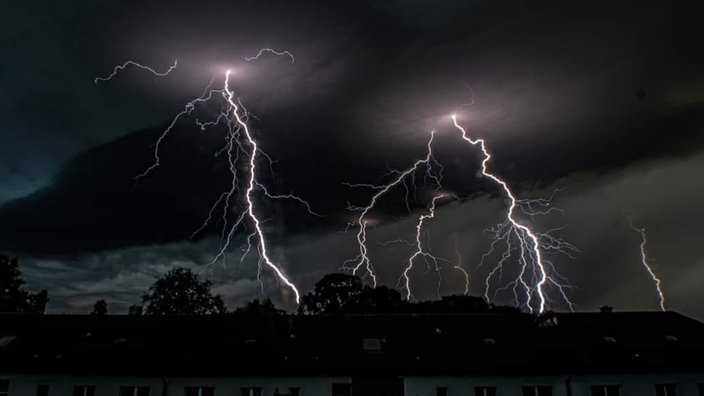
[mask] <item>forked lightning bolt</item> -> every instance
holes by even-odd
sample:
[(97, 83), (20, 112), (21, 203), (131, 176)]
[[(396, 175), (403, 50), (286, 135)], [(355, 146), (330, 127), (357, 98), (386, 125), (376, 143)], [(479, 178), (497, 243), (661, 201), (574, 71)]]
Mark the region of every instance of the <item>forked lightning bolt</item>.
[(649, 263), (649, 259), (646, 250), (647, 240), (646, 229), (635, 226), (631, 218), (629, 216), (629, 223), (631, 228), (635, 231), (639, 233), (641, 238), (640, 249), (641, 262), (647, 272), (653, 281), (655, 285), (656, 290), (659, 297), (659, 305), (662, 311), (666, 311), (665, 304), (665, 299), (664, 294), (661, 287), (661, 281), (656, 274)]
[[(403, 285), (406, 292), (406, 297), (409, 301), (413, 296), (411, 290), (409, 273), (412, 269), (416, 259), (424, 259), (428, 265), (432, 263), (439, 275), (440, 273), (438, 261), (442, 259), (432, 254), (425, 249), (422, 239), (424, 222), (434, 218), (436, 205), (437, 201), (447, 196), (447, 194), (437, 194), (432, 200), (427, 213), (420, 216), (416, 225), (416, 230), (415, 241), (413, 245), (416, 249), (408, 260), (407, 265), (400, 278), (399, 282), (403, 281)], [(438, 284), (438, 289), (440, 286), (440, 281)]]
[[(377, 191), (372, 197), (370, 203), (366, 206), (358, 207), (349, 205), (348, 209), (361, 212), (355, 222), (359, 229), (356, 235), (359, 252), (356, 257), (345, 262), (344, 267), (351, 270), (355, 275), (363, 269), (372, 278), (373, 286), (377, 287), (377, 277), (370, 259), (367, 244), (367, 229), (368, 223), (367, 216), (381, 198), (395, 187), (402, 185), (406, 186), (406, 179), (410, 177), (418, 170), (425, 166), (426, 168), (425, 177), (433, 179), (437, 184), (439, 189), (441, 175), (433, 173), (433, 167), (432, 144), (436, 133), (433, 131), (427, 145), (427, 149), (426, 156), (422, 159), (418, 160), (410, 167), (402, 171), (393, 171), (389, 174), (394, 176), (391, 181), (385, 184), (376, 185), (370, 184), (355, 184), (345, 183), (345, 185), (352, 187), (363, 187), (370, 188)], [(347, 264), (353, 264), (349, 268)], [(436, 163), (440, 170), (440, 165)]]
[[(223, 206), (222, 219), (221, 242), (220, 250), (210, 264), (223, 260), (234, 235), (247, 219), (251, 224), (252, 230), (246, 239), (247, 244), (240, 260), (242, 261), (252, 249), (252, 242), (256, 244), (259, 255), (259, 278), (262, 264), (274, 272), (277, 278), (293, 291), (297, 304), (300, 300), (300, 294), (297, 287), (273, 261), (269, 254), (267, 241), (262, 226), (262, 221), (256, 211), (256, 195), (258, 191), (270, 199), (291, 199), (303, 205), (309, 213), (318, 216), (306, 201), (293, 194), (273, 194), (258, 180), (260, 172), (260, 161), (267, 161), (271, 170), (271, 158), (261, 150), (248, 125), (250, 114), (236, 97), (230, 86), (230, 78), (232, 73), (229, 69), (224, 76), (224, 83), (221, 89), (212, 88), (216, 78), (212, 79), (200, 96), (188, 102), (182, 111), (178, 113), (160, 135), (155, 145), (153, 163), (141, 173), (136, 176), (136, 180), (143, 178), (160, 166), (160, 149), (162, 143), (168, 136), (180, 119), (193, 113), (198, 105), (205, 105), (220, 98), (220, 112), (214, 120), (202, 122), (196, 118), (195, 124), (203, 131), (224, 124), (226, 128), (225, 146), (217, 152), (216, 156), (226, 152), (231, 180), (228, 189), (221, 193), (211, 208), (203, 224), (193, 233), (192, 237), (207, 228), (218, 206)], [(244, 190), (242, 203), (243, 209), (231, 223), (228, 217), (231, 208), (231, 201), (240, 189), (238, 174), (243, 168), (247, 175), (242, 187)], [(118, 72), (129, 65), (133, 65), (159, 76), (167, 75), (176, 65), (165, 72), (160, 73), (149, 67), (130, 61), (117, 67), (109, 77), (97, 78), (96, 82), (109, 80)], [(269, 49), (262, 49), (256, 56), (247, 58), (247, 61), (258, 59), (264, 52), (271, 52), (277, 55), (285, 55), (294, 60), (293, 55), (287, 51), (279, 52)], [(241, 157), (245, 158), (241, 164)]]
[[(505, 181), (489, 171), (488, 164), (492, 157), (488, 150), (484, 139), (472, 139), (463, 127), (458, 124), (456, 114), (451, 116), (454, 125), (460, 132), (463, 140), (481, 149), (483, 157), (481, 164), (482, 175), (492, 180), (499, 185), (503, 193), (509, 200), (509, 206), (505, 222), (490, 230), (494, 235), (494, 240), (488, 253), (483, 256), (483, 260), (492, 252), (499, 241), (503, 241), (507, 246), (499, 261), (498, 265), (491, 271), (486, 281), (486, 290), (485, 297), (489, 300), (488, 289), (492, 277), (503, 270), (503, 266), (510, 257), (513, 250), (518, 249), (519, 253), (518, 258), (520, 269), (519, 274), (513, 283), (514, 297), (519, 305), (518, 288), (523, 289), (525, 299), (523, 303), (531, 312), (536, 311), (543, 314), (549, 307), (549, 302), (546, 290), (547, 285), (555, 286), (566, 303), (572, 308), (572, 304), (566, 294), (564, 289), (570, 286), (558, 282), (554, 277), (559, 277), (550, 263), (544, 259), (541, 243), (543, 239), (547, 240), (547, 248), (559, 251), (576, 251), (575, 247), (548, 234), (541, 234), (534, 231), (516, 218), (516, 210), (530, 211), (530, 204), (527, 210), (522, 204), (526, 202), (517, 199)], [(517, 246), (512, 245), (511, 240), (514, 236)], [(537, 297), (537, 303), (532, 302)]]

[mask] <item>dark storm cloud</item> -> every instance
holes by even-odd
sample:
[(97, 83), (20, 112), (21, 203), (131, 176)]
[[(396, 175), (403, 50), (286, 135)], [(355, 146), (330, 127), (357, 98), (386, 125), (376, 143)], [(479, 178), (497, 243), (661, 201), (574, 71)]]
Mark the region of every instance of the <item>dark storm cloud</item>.
[[(566, 216), (537, 226), (570, 225), (564, 234), (585, 252), (579, 260), (560, 265), (579, 288), (573, 292), (578, 305), (590, 309), (602, 303), (638, 308), (653, 303), (648, 284), (634, 261), (637, 241), (624, 222), (622, 212), (628, 211), (654, 234), (653, 256), (672, 263), (662, 272), (675, 308), (701, 316), (692, 279), (702, 279), (695, 239), (701, 236), (692, 213), (703, 190), (693, 180), (703, 167), (704, 83), (700, 3), (622, 2), (615, 3), (444, 1), (377, 2), (174, 2), (86, 4), (45, 9), (28, 4), (12, 11), (17, 17), (2, 26), (0, 173), (0, 242), (0, 250), (24, 254), (34, 283), (52, 289), (51, 269), (62, 275), (55, 310), (85, 309), (100, 294), (126, 305), (155, 275), (178, 263), (202, 267), (214, 249), (215, 226), (192, 243), (187, 240), (227, 184), (226, 164), (212, 155), (223, 144), (221, 131), (202, 133), (185, 121), (164, 143), (161, 168), (136, 185), (131, 178), (151, 163), (152, 146), (166, 121), (203, 90), (210, 78), (233, 66), (233, 85), (249, 109), (262, 120), (254, 125), (261, 144), (274, 159), (276, 192), (303, 195), (324, 218), (309, 217), (297, 205), (278, 202), (261, 206), (278, 258), (304, 288), (354, 254), (352, 234), (338, 234), (350, 217), (345, 203), (364, 204), (370, 192), (346, 189), (340, 182), (376, 182), (389, 167), (401, 168), (422, 155), (429, 129), (438, 130), (437, 157), (444, 165), (447, 189), (474, 199), (442, 208), (432, 232), (437, 251), (452, 259), (456, 235), (471, 269), (487, 242), (480, 232), (500, 219), (503, 200), (483, 194), (497, 192), (490, 184), (476, 178), (477, 152), (460, 144), (447, 116), (455, 110), (474, 135), (486, 137), (495, 156), (492, 168), (510, 181), (522, 195), (549, 195), (553, 186), (569, 188), (558, 196)], [(249, 272), (213, 275), (235, 304), (259, 292), (254, 263), (248, 263)], [(398, 221), (400, 196), (392, 196), (380, 205), (387, 215), (375, 231), (377, 242), (412, 233), (412, 220)], [(128, 69), (108, 84), (94, 85), (92, 78), (131, 58), (164, 70), (177, 57), (180, 66), (165, 79)], [(381, 269), (386, 284), (395, 284), (404, 250), (374, 247), (378, 262), (395, 263)], [(297, 62), (270, 56), (250, 65), (242, 59), (264, 46), (291, 49)], [(451, 270), (443, 276), (443, 291), (462, 290)], [(433, 282), (418, 283), (420, 297), (433, 297), (436, 293)], [(474, 271), (472, 290), (479, 290), (483, 268)], [(273, 279), (265, 278), (267, 292), (276, 294)]]

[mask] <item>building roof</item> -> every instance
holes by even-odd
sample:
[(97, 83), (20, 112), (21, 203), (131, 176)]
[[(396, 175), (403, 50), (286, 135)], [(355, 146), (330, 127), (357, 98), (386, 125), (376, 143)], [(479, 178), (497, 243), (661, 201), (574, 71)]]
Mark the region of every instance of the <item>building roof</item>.
[(243, 375), (353, 375), (364, 373), (403, 375), (513, 375), (666, 372), (704, 372), (704, 324), (673, 312), (620, 312), (616, 313), (559, 313), (537, 318), (533, 315), (510, 313), (415, 315), (258, 316), (242, 314), (215, 316), (160, 316), (0, 315), (0, 372), (15, 372), (97, 374), (238, 376)]

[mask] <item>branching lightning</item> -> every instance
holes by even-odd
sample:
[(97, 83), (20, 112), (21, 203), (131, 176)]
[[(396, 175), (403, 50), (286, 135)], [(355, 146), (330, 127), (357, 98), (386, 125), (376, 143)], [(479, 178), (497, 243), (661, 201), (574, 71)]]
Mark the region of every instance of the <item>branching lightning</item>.
[(99, 82), (103, 81), (109, 81), (115, 76), (122, 70), (131, 65), (150, 72), (156, 76), (162, 77), (167, 75), (177, 67), (177, 60), (175, 60), (173, 65), (168, 68), (165, 72), (159, 72), (151, 67), (143, 65), (139, 63), (129, 60), (121, 65), (115, 66), (111, 74), (106, 77), (95, 77), (94, 82), (97, 86)]
[[(209, 265), (225, 259), (234, 235), (242, 226), (250, 229), (240, 261), (244, 260), (255, 246), (259, 257), (259, 275), (263, 267), (272, 271), (281, 282), (293, 292), (297, 303), (300, 298), (299, 290), (270, 256), (268, 244), (257, 208), (257, 198), (290, 199), (302, 205), (309, 214), (319, 216), (305, 200), (293, 194), (279, 194), (270, 192), (261, 180), (262, 160), (272, 174), (273, 161), (259, 146), (250, 129), (249, 122), (251, 115), (230, 88), (231, 70), (225, 72), (223, 88), (213, 88), (216, 78), (212, 79), (201, 95), (188, 102), (163, 131), (155, 143), (152, 164), (136, 176), (135, 181), (144, 178), (161, 165), (160, 151), (163, 143), (181, 119), (192, 115), (199, 107), (217, 101), (220, 107), (217, 117), (211, 120), (195, 120), (195, 124), (201, 131), (225, 125), (226, 129), (225, 144), (215, 155), (225, 153), (231, 178), (228, 188), (220, 193), (201, 226), (193, 233), (192, 238), (204, 231), (210, 225), (218, 208), (222, 207), (220, 237), (220, 250)], [(551, 207), (551, 199), (518, 199), (511, 190), (507, 182), (488, 170), (488, 164), (492, 157), (487, 148), (485, 139), (472, 139), (453, 114), (452, 121), (464, 140), (482, 151), (481, 174), (496, 183), (509, 202), (506, 220), (487, 231), (492, 237), (490, 250), (482, 256), (481, 265), (502, 245), (506, 247), (485, 281), (485, 298), (490, 301), (502, 290), (512, 289), (516, 304), (541, 313), (549, 309), (548, 289), (556, 289), (569, 307), (574, 307), (565, 293), (571, 287), (546, 258), (545, 253), (559, 252), (569, 256), (578, 251), (576, 247), (551, 235), (550, 231), (543, 233), (535, 231), (517, 217), (521, 213), (528, 216), (548, 214), (559, 209)], [(409, 274), (417, 260), (423, 260), (428, 268), (434, 267), (441, 279), (439, 261), (450, 262), (431, 253), (427, 244), (426, 222), (434, 218), (438, 201), (449, 196), (440, 192), (443, 167), (433, 158), (432, 146), (435, 136), (434, 130), (430, 135), (425, 157), (416, 161), (408, 169), (391, 171), (384, 177), (391, 178), (388, 182), (380, 184), (345, 184), (351, 187), (364, 187), (375, 191), (367, 206), (348, 205), (348, 209), (360, 212), (355, 221), (347, 225), (359, 227), (356, 236), (359, 251), (356, 257), (345, 262), (344, 267), (354, 274), (365, 273), (370, 277), (374, 286), (379, 282), (369, 254), (367, 232), (370, 225), (369, 214), (381, 198), (397, 187), (404, 187), (406, 195), (406, 207), (410, 213), (409, 197), (419, 171), (424, 169), (424, 181), (432, 180), (436, 187), (427, 211), (417, 218), (414, 241), (399, 240), (414, 249), (407, 260), (398, 282), (408, 299), (413, 297)], [(515, 250), (520, 270), (512, 282), (491, 294), (490, 289), (494, 279), (501, 276)], [(167, 76), (177, 65), (176, 61), (168, 70), (161, 72), (133, 61), (117, 66), (109, 76), (95, 78), (95, 84), (112, 79), (117, 73), (131, 65), (147, 71), (157, 76)], [(642, 235), (641, 251), (644, 265), (656, 283), (664, 310), (664, 301), (659, 281), (648, 264), (645, 252), (645, 231), (631, 226)], [(280, 51), (263, 47), (255, 56), (245, 57), (245, 61), (254, 61), (268, 53), (278, 56), (288, 56), (293, 64), (296, 58), (288, 51)], [(455, 249), (458, 261), (452, 267), (463, 273), (465, 281), (464, 295), (469, 292), (469, 274), (462, 266), (462, 259), (455, 240)], [(229, 216), (232, 211), (236, 212), (234, 219)], [(232, 202), (240, 196), (238, 205)]]
[[(344, 183), (350, 187), (361, 187), (370, 188), (377, 191), (372, 197), (370, 203), (366, 206), (355, 206), (349, 205), (347, 209), (361, 212), (353, 224), (360, 228), (356, 235), (359, 252), (356, 257), (346, 261), (343, 267), (349, 269), (355, 275), (363, 269), (371, 278), (375, 288), (377, 284), (377, 277), (370, 259), (367, 244), (367, 231), (368, 223), (367, 216), (381, 198), (395, 187), (402, 185), (406, 188), (407, 196), (409, 192), (405, 181), (423, 167), (426, 167), (425, 177), (431, 179), (437, 184), (439, 189), (441, 178), (441, 171), (442, 167), (433, 160), (432, 151), (432, 145), (436, 131), (432, 131), (431, 136), (427, 144), (427, 149), (426, 156), (422, 159), (418, 160), (410, 167), (402, 171), (392, 171), (388, 174), (394, 176), (392, 180), (385, 184), (376, 185), (374, 184), (356, 184)], [(434, 168), (438, 168), (438, 173), (434, 173)], [(353, 266), (348, 267), (349, 263)], [(436, 167), (432, 167), (435, 163)]]
[[(272, 160), (259, 146), (250, 129), (248, 122), (251, 115), (235, 95), (230, 86), (231, 70), (225, 73), (223, 87), (219, 89), (212, 88), (216, 78), (212, 79), (200, 96), (186, 103), (182, 111), (178, 113), (160, 135), (154, 146), (153, 163), (133, 179), (138, 180), (148, 175), (161, 165), (160, 150), (163, 142), (181, 119), (192, 114), (198, 105), (205, 105), (218, 99), (220, 103), (220, 110), (216, 119), (207, 121), (195, 120), (196, 126), (202, 131), (222, 125), (226, 126), (225, 146), (217, 152), (216, 157), (225, 152), (231, 179), (228, 189), (222, 192), (209, 211), (202, 225), (191, 235), (191, 239), (207, 228), (211, 221), (217, 208), (222, 206), (220, 250), (209, 265), (224, 260), (234, 234), (247, 222), (251, 227), (240, 261), (243, 261), (255, 244), (259, 255), (258, 279), (261, 273), (262, 266), (269, 268), (283, 284), (293, 292), (296, 302), (300, 302), (300, 294), (298, 289), (281, 268), (276, 265), (269, 254), (267, 239), (262, 228), (262, 221), (257, 212), (257, 193), (271, 199), (290, 199), (300, 204), (312, 215), (319, 216), (305, 200), (293, 194), (272, 194), (260, 180), (260, 162), (265, 161), (272, 172)], [(166, 72), (160, 73), (149, 67), (130, 61), (116, 67), (110, 76), (103, 78), (96, 78), (95, 82), (109, 80), (128, 65), (133, 65), (159, 76), (166, 76), (176, 67), (176, 63)], [(257, 59), (264, 53), (269, 52), (279, 56), (289, 56), (293, 64), (295, 59), (289, 51), (278, 52), (264, 47), (256, 56), (244, 58), (248, 61)], [(231, 204), (234, 198), (238, 193), (242, 193), (241, 209), (232, 222), (228, 221), (231, 210), (240, 209)], [(247, 174), (241, 184), (240, 173)]]
[(632, 229), (640, 234), (641, 239), (640, 248), (641, 263), (653, 281), (655, 285), (656, 290), (659, 297), (659, 305), (662, 311), (666, 311), (665, 304), (665, 297), (661, 287), (661, 281), (655, 273), (649, 262), (651, 261), (648, 257), (646, 250), (647, 241), (646, 228), (640, 228), (634, 225), (632, 218), (629, 217), (629, 224)]
[[(499, 185), (503, 193), (509, 200), (509, 206), (506, 216), (506, 221), (489, 230), (493, 237), (491, 248), (482, 258), (482, 262), (494, 251), (498, 243), (502, 242), (506, 245), (506, 249), (502, 254), (498, 263), (486, 278), (485, 299), (491, 300), (489, 295), (490, 283), (493, 277), (501, 274), (505, 265), (516, 248), (519, 252), (518, 257), (520, 270), (516, 278), (508, 287), (512, 287), (516, 304), (525, 306), (532, 312), (536, 311), (543, 314), (549, 307), (549, 302), (546, 289), (549, 285), (554, 286), (571, 309), (573, 305), (567, 296), (565, 290), (569, 285), (557, 281), (565, 282), (552, 265), (543, 255), (543, 249), (552, 250), (569, 254), (577, 251), (576, 247), (557, 238), (552, 237), (547, 233), (543, 234), (536, 232), (516, 218), (516, 211), (521, 210), (529, 214), (536, 214), (545, 213), (545, 210), (533, 210), (532, 205), (537, 204), (544, 208), (549, 206), (549, 201), (541, 200), (536, 201), (518, 200), (505, 181), (488, 170), (488, 164), (492, 157), (486, 147), (485, 139), (471, 139), (463, 127), (458, 124), (456, 115), (451, 115), (453, 124), (461, 133), (462, 139), (474, 146), (479, 146), (483, 155), (481, 166), (482, 175), (492, 180)], [(524, 296), (522, 304), (518, 294), (521, 289)]]
[[(440, 273), (438, 261), (442, 259), (430, 253), (424, 246), (422, 239), (424, 222), (434, 218), (436, 205), (437, 201), (447, 196), (447, 194), (437, 194), (432, 200), (427, 213), (420, 216), (416, 225), (415, 241), (413, 245), (416, 249), (408, 260), (407, 265), (398, 282), (403, 282), (403, 286), (406, 292), (406, 298), (410, 300), (413, 296), (411, 291), (409, 273), (413, 267), (415, 259), (424, 259), (427, 265), (433, 264), (438, 274)], [(440, 282), (437, 287), (440, 288)]]

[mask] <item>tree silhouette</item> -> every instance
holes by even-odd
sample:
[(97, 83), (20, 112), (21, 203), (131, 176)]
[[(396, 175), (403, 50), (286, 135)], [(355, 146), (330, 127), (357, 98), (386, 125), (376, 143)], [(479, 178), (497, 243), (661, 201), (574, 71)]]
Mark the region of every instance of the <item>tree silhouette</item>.
[(258, 299), (249, 302), (243, 307), (237, 308), (235, 312), (238, 313), (251, 315), (264, 316), (274, 316), (283, 315), (287, 312), (276, 308), (273, 302), (268, 298), (260, 302)]
[(201, 281), (190, 269), (182, 267), (176, 267), (157, 280), (143, 296), (142, 300), (145, 305), (144, 315), (188, 314), (195, 315), (218, 314), (227, 313), (221, 296), (211, 294), (212, 281), (207, 280)]
[(90, 315), (107, 315), (108, 311), (108, 307), (107, 302), (103, 299), (97, 301), (94, 305), (93, 310)]
[(359, 277), (338, 273), (333, 273), (325, 276), (315, 284), (314, 290), (304, 295), (299, 308), (299, 314), (313, 315), (324, 314), (392, 314), (396, 313), (417, 314), (444, 314), (489, 313), (513, 314), (522, 312), (519, 308), (507, 306), (497, 306), (489, 303), (483, 298), (466, 295), (456, 295), (444, 296), (438, 300), (412, 302), (403, 299), (397, 290), (384, 286), (374, 288), (363, 285)]
[(325, 276), (315, 284), (314, 291), (303, 296), (299, 309), (299, 313), (304, 314), (341, 313), (344, 305), (351, 301), (356, 297), (363, 292), (364, 288), (360, 279), (356, 276), (339, 273), (333, 273)]
[(410, 304), (402, 299), (400, 294), (397, 290), (384, 286), (379, 286), (375, 288), (365, 286), (361, 293), (354, 296), (345, 304), (341, 308), (343, 313), (374, 313), (378, 314), (387, 313), (398, 313), (407, 311)]
[(24, 282), (21, 278), (21, 273), (19, 269), (19, 263), (17, 258), (10, 259), (8, 256), (0, 255), (0, 312), (15, 312), (44, 313), (48, 299), (48, 293), (45, 289), (37, 293), (32, 293), (27, 291), (22, 288)]

